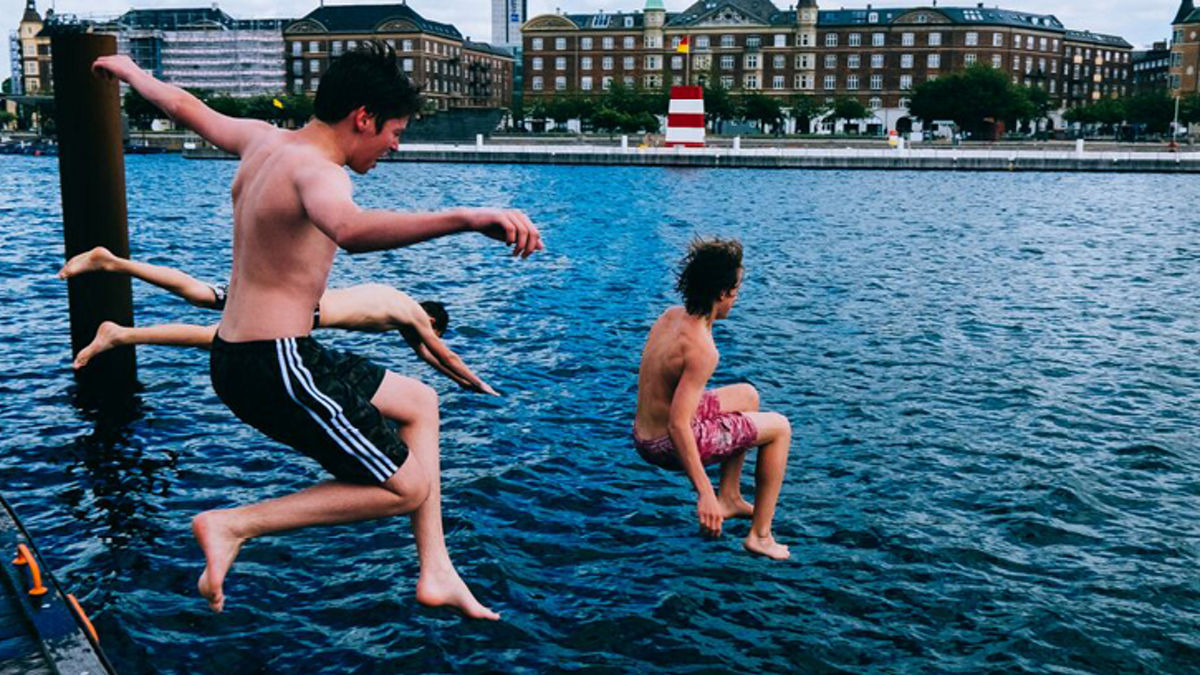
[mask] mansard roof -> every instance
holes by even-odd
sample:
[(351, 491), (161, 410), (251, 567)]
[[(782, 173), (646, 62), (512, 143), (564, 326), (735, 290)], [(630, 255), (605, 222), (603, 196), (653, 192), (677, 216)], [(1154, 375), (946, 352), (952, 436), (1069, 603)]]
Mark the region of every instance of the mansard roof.
[(1193, 0), (1182, 0), (1180, 7), (1172, 23), (1172, 25), (1190, 22), (1191, 16), (1195, 11)]
[(741, 16), (755, 23), (771, 25), (784, 22), (787, 14), (792, 18), (788, 23), (794, 22), (795, 12), (782, 12), (769, 0), (699, 0), (682, 12), (673, 16), (668, 22), (668, 26), (677, 27), (687, 26), (703, 23), (709, 20), (719, 21), (724, 17)]
[(289, 25), (284, 32), (290, 32), (295, 28), (297, 32), (303, 32), (304, 21), (314, 22), (330, 33), (370, 33), (378, 31), (383, 25), (391, 21), (410, 23), (422, 32), (439, 35), (458, 40), (462, 39), (461, 33), (452, 25), (427, 20), (406, 4), (392, 4), (390, 5), (343, 5), (321, 6)]
[[(818, 26), (854, 26), (887, 25), (910, 22), (908, 16), (940, 14), (946, 22), (957, 25), (1006, 26), (1054, 32), (1064, 32), (1066, 27), (1053, 15), (1036, 14), (998, 8), (974, 7), (919, 7), (893, 8), (823, 10), (819, 12)], [(876, 21), (870, 21), (873, 15)]]
[(1083, 31), (1067, 30), (1065, 33), (1065, 39), (1075, 42), (1082, 42), (1117, 48), (1132, 49), (1133, 45), (1128, 42), (1124, 39), (1118, 36), (1093, 33), (1089, 31)]
[[(614, 13), (599, 12), (595, 14), (568, 14), (564, 16), (579, 28), (585, 30), (609, 30), (616, 31), (641, 30), (644, 26), (644, 16), (642, 12)], [(626, 26), (626, 18), (632, 18), (632, 26)]]
[(138, 30), (234, 30), (279, 30), (288, 19), (260, 19), (238, 20), (216, 7), (199, 7), (193, 8), (136, 9), (129, 10), (114, 21), (118, 26)]

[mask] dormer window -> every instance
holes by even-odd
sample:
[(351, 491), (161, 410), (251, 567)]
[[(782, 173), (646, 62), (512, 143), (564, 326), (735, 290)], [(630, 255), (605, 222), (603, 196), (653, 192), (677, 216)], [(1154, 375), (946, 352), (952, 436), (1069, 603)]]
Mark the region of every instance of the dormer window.
[(634, 17), (630, 16), (626, 16), (624, 19), (624, 26), (627, 28), (632, 28), (634, 25)]
[(868, 15), (868, 23), (874, 24), (879, 22), (879, 16), (877, 12), (870, 12)]

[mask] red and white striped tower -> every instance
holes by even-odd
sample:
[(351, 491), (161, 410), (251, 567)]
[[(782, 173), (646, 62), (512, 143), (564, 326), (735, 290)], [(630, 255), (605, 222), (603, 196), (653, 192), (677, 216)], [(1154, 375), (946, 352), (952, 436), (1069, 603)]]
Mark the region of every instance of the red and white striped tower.
[(703, 96), (703, 88), (699, 86), (672, 86), (670, 94), (665, 145), (669, 147), (705, 147), (705, 118)]

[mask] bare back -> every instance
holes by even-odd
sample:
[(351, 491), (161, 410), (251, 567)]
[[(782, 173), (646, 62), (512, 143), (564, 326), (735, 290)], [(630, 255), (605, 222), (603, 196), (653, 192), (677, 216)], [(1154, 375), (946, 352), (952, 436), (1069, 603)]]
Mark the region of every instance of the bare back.
[(667, 433), (671, 406), (678, 385), (689, 359), (699, 358), (703, 355), (717, 356), (717, 351), (710, 332), (702, 321), (689, 315), (682, 307), (671, 307), (662, 314), (652, 327), (643, 350), (639, 373), (637, 409), (634, 428), (638, 435), (645, 438), (659, 437)]
[(312, 315), (324, 290), (337, 248), (336, 244), (310, 221), (302, 204), (295, 180), (296, 170), (317, 162), (333, 165), (314, 148), (300, 139), (295, 132), (274, 130), (246, 149), (233, 184), (234, 221), (233, 262), (228, 301), (219, 330), (222, 339), (235, 342), (301, 336), (312, 331)]

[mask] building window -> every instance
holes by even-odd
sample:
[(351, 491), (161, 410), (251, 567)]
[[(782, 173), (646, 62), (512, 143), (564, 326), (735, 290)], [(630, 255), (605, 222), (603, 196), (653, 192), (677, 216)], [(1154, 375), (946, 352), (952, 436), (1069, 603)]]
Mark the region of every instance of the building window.
[(907, 32), (902, 34), (902, 46), (915, 46), (915, 33)]
[(979, 42), (979, 36), (978, 32), (967, 32), (965, 35), (965, 46), (977, 46)]
[(782, 54), (775, 54), (772, 60), (773, 68), (778, 69), (782, 69), (786, 67), (786, 57)]
[(555, 70), (566, 70), (566, 57), (555, 57)]
[(317, 52), (321, 51), (320, 43), (316, 41), (310, 41), (308, 44), (308, 52)]
[(836, 76), (832, 75), (828, 75), (824, 77), (823, 84), (823, 88), (826, 90), (834, 90), (836, 87)]
[(856, 75), (849, 75), (847, 78), (847, 89), (852, 90), (857, 90), (859, 87), (859, 77)]
[(294, 60), (292, 63), (292, 69), (293, 75), (303, 75), (303, 62), (300, 60)]
[(409, 73), (413, 72), (414, 68), (414, 59), (410, 58), (404, 58), (402, 62), (402, 67), (405, 72)]
[(591, 91), (593, 88), (593, 81), (592, 77), (588, 76), (581, 77), (581, 90), (586, 91)]
[(734, 36), (730, 34), (726, 34), (721, 36), (721, 41), (720, 46), (723, 48), (731, 48), (736, 46), (735, 40)]
[(911, 69), (913, 66), (913, 54), (902, 54), (900, 60), (901, 68), (906, 69)]
[(1002, 56), (999, 54), (994, 54), (992, 58), (992, 67), (996, 69), (1002, 68)]
[(883, 108), (882, 99), (878, 97), (871, 97), (868, 102), (868, 108), (872, 110), (877, 110)]
[(567, 84), (566, 77), (559, 76), (555, 78), (555, 87), (556, 91), (562, 91), (566, 90)]
[(606, 91), (610, 89), (612, 85), (613, 81), (613, 76), (603, 76), (602, 79), (602, 89)]
[(293, 84), (293, 94), (300, 95), (304, 93), (304, 84), (302, 80), (296, 80)]
[(623, 58), (623, 70), (633, 70), (635, 67), (635, 58), (631, 56), (627, 56)]
[(911, 90), (912, 88), (913, 80), (911, 75), (901, 75), (899, 79), (899, 85), (901, 90)]
[(861, 58), (859, 54), (851, 54), (847, 56), (847, 67), (851, 69), (856, 69), (860, 67)]
[(785, 88), (785, 77), (781, 75), (775, 75), (772, 79), (772, 89), (781, 90)]
[(992, 44), (995, 47), (1003, 47), (1003, 34), (999, 33), (993, 33), (993, 37)]
[(733, 76), (729, 75), (724, 75), (720, 77), (720, 83), (722, 88), (727, 89), (732, 89), (734, 84), (734, 80)]
[(834, 54), (826, 54), (824, 61), (824, 67), (827, 69), (832, 69), (836, 68), (837, 64), (837, 56)]
[[(405, 52), (412, 52), (414, 47), (413, 46), (413, 40), (409, 39), (402, 40), (402, 50)], [(541, 50), (541, 39), (539, 38), (533, 41), (537, 44), (532, 48)]]
[(884, 68), (884, 54), (871, 54), (871, 68)]
[(761, 40), (760, 36), (756, 35), (751, 35), (746, 37), (745, 46), (748, 49), (758, 49), (761, 45)]
[(796, 69), (803, 69), (805, 70), (812, 69), (815, 58), (815, 55), (808, 53), (796, 55)]
[(589, 50), (593, 49), (593, 37), (581, 37), (580, 40), (580, 50)]
[(759, 89), (759, 82), (757, 74), (749, 74), (744, 77), (745, 88), (749, 90), (755, 90)]
[(540, 76), (536, 76), (532, 78), (531, 85), (532, 90), (538, 91), (543, 90), (544, 86), (543, 82), (543, 78)]
[(720, 59), (720, 68), (723, 70), (732, 70), (734, 67), (734, 57), (731, 55), (723, 55)]
[(671, 70), (682, 70), (684, 66), (683, 57), (677, 56), (671, 57)]
[(1022, 43), (1022, 36), (1019, 34), (1013, 34), (1012, 44), (1013, 48), (1020, 48)]
[(1026, 37), (1026, 50), (1034, 50), (1034, 44), (1035, 40), (1034, 36), (1030, 35)]
[(567, 47), (567, 41), (565, 37), (555, 38), (555, 50), (565, 50)]
[(755, 69), (759, 68), (759, 58), (757, 54), (747, 54), (744, 58), (744, 69)]
[(625, 36), (623, 39), (623, 49), (635, 49), (635, 38), (632, 36)]
[(1014, 70), (1020, 70), (1020, 55), (1013, 55), (1012, 68)]
[(861, 46), (861, 33), (850, 33), (848, 36), (848, 46), (855, 47)]
[(825, 38), (825, 47), (834, 47), (838, 46), (838, 33), (826, 33)]
[(662, 66), (661, 56), (655, 55), (649, 55), (645, 57), (645, 67), (649, 70), (660, 70)]
[(942, 42), (942, 34), (939, 32), (931, 32), (928, 36), (928, 44), (931, 46), (941, 46)]
[(580, 70), (591, 70), (593, 67), (593, 61), (592, 57), (581, 57), (580, 66)]
[(871, 75), (870, 80), (870, 89), (878, 91), (883, 89), (883, 75), (876, 75)]
[(813, 88), (813, 79), (811, 75), (804, 74), (795, 76), (795, 89), (810, 90)]
[(799, 39), (799, 46), (807, 47), (814, 44), (814, 38), (813, 34), (807, 32), (800, 34)]
[(710, 43), (709, 36), (705, 35), (696, 36), (695, 45), (697, 49), (709, 49)]
[(317, 60), (309, 60), (309, 69), (310, 73), (320, 73), (320, 62)]
[(966, 53), (964, 56), (964, 63), (967, 67), (977, 64), (977, 54), (973, 53)]
[(877, 32), (872, 34), (872, 46), (880, 47), (885, 45), (885, 34)]
[(1039, 49), (1042, 51), (1046, 51), (1048, 47), (1048, 39), (1042, 36), (1039, 40)]
[(773, 35), (773, 47), (787, 47), (787, 34), (783, 33), (778, 33)]
[[(530, 45), (531, 50), (539, 51), (544, 49), (543, 38), (532, 38)], [(405, 40), (405, 51), (411, 51), (412, 46), (410, 40)]]
[(940, 67), (940, 54), (929, 54), (927, 57), (927, 67), (931, 69), (936, 69)]
[(624, 19), (624, 26), (627, 28), (632, 28), (634, 25), (634, 20), (632, 16), (625, 16)]
[(602, 70), (613, 70), (613, 58), (607, 56), (602, 58)]
[(610, 36), (602, 37), (602, 48), (605, 50), (611, 50), (614, 48), (615, 42), (614, 38)]
[(540, 57), (535, 57), (532, 59), (531, 66), (532, 70), (538, 71), (543, 70), (543, 59)]
[(292, 52), (293, 56), (301, 56), (303, 47), (302, 42), (296, 41), (292, 43)]

